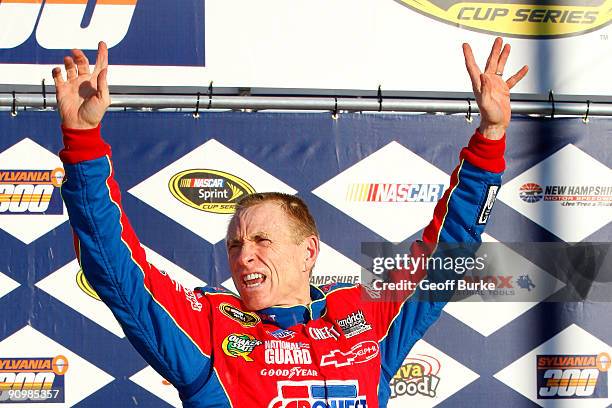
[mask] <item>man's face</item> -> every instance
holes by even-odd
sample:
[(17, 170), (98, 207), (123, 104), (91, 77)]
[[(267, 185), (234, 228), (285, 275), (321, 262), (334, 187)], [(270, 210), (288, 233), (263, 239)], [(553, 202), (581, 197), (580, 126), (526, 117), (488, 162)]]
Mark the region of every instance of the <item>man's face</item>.
[(288, 217), (278, 203), (270, 201), (247, 208), (235, 216), (228, 229), (227, 243), (229, 263), (233, 280), (246, 307), (251, 310), (259, 310), (273, 306), (304, 304), (310, 303), (309, 282), (309, 271), (312, 267), (318, 253), (318, 240), (315, 236), (307, 237), (301, 243), (297, 243)]

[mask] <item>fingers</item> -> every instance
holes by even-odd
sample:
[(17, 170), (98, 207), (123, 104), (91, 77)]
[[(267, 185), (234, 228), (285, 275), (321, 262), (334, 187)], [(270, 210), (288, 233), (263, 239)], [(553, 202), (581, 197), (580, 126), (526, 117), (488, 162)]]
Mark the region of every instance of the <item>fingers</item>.
[(505, 44), (503, 48), (496, 67), (495, 73), (501, 76), (500, 74), (503, 74), (504, 70), (510, 51), (511, 48), (509, 44)]
[(491, 90), (491, 84), (490, 80), (485, 73), (480, 75), (481, 87), (481, 98), (482, 100), (486, 100), (489, 98)]
[(76, 78), (78, 74), (77, 73), (77, 67), (73, 59), (69, 56), (65, 56), (64, 59), (64, 64), (67, 75), (67, 80), (69, 81)]
[(495, 73), (496, 71), (500, 55), (500, 51), (502, 46), (503, 41), (501, 37), (497, 37), (494, 42), (484, 70), (485, 73)]
[(465, 64), (472, 83), (472, 87), (475, 92), (479, 92), (481, 87), (480, 77), (481, 73), (479, 68), (475, 61), (470, 45), (466, 43), (462, 45), (465, 62)]
[(72, 50), (73, 59), (76, 63), (78, 71), (78, 76), (89, 75), (90, 73), (89, 62), (85, 54), (81, 50), (77, 49)]
[(64, 80), (62, 76), (61, 70), (59, 67), (55, 67), (52, 71), (52, 75), (55, 85), (56, 88), (64, 84), (65, 81)]
[(108, 104), (110, 103), (110, 97), (108, 84), (107, 79), (107, 72), (108, 72), (107, 68), (103, 68), (100, 72), (97, 77), (97, 84), (98, 96), (104, 101)]
[(98, 45), (98, 50), (96, 59), (96, 63), (93, 74), (94, 76), (99, 74), (103, 69), (107, 68), (108, 64), (108, 50), (104, 41), (100, 41)]
[(515, 74), (506, 81), (506, 83), (509, 89), (513, 88), (514, 86), (524, 78), (527, 73), (529, 69), (527, 65), (525, 65)]

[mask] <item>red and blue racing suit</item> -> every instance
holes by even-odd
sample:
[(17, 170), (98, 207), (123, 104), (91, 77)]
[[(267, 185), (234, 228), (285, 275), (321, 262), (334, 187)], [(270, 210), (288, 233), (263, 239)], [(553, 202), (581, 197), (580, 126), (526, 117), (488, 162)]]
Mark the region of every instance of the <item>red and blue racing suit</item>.
[[(311, 288), (312, 304), (289, 307), (273, 307), (255, 312), (246, 310), (237, 296), (221, 289), (203, 288), (191, 290), (178, 285), (164, 272), (149, 264), (121, 204), (120, 190), (114, 178), (110, 147), (102, 140), (99, 128), (88, 130), (63, 129), (65, 147), (60, 154), (67, 176), (61, 190), (74, 232), (78, 259), (88, 280), (119, 321), (129, 340), (150, 365), (177, 388), (185, 407), (312, 407), (385, 407), (390, 397), (389, 383), (414, 344), (438, 317), (445, 303), (436, 301), (364, 301), (364, 286), (339, 284)], [(503, 157), (506, 140), (490, 141), (477, 132), (460, 154), (460, 164), (451, 175), (450, 186), (436, 206), (432, 220), (423, 233), (423, 242), (479, 242), (491, 207), (491, 189), (497, 191), (505, 165)]]

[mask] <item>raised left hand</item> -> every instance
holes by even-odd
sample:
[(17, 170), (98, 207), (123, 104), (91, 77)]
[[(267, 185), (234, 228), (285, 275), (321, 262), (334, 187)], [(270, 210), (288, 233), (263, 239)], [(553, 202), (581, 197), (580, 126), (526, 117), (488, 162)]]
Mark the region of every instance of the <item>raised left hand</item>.
[(510, 122), (511, 115), (510, 98), (510, 90), (528, 73), (528, 65), (524, 66), (515, 74), (506, 80), (503, 79), (503, 71), (510, 53), (510, 44), (503, 45), (503, 41), (499, 36), (494, 42), (483, 73), (475, 62), (470, 45), (466, 43), (462, 44), (466, 67), (472, 83), (473, 90), (480, 112), (481, 122), (479, 128), (480, 132), (487, 138), (495, 140), (502, 138)]

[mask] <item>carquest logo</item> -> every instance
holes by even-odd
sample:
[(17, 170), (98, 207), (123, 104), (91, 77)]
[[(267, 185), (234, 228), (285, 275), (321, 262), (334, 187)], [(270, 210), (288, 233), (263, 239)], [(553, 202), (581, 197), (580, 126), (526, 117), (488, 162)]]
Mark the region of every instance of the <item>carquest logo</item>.
[(203, 211), (221, 214), (234, 214), (237, 201), (244, 196), (255, 192), (254, 188), (244, 180), (234, 175), (222, 171), (205, 169), (194, 169), (184, 171), (177, 174), (172, 177), (169, 182), (169, 188), (174, 197), (183, 203), (193, 208)]
[(506, 36), (526, 38), (554, 38), (578, 35), (596, 30), (612, 22), (612, 0), (474, 0), (470, 1), (454, 0), (396, 0), (416, 11), (443, 22), (471, 30), (498, 34)]
[[(204, 66), (204, 2), (171, 2), (164, 0), (99, 0), (95, 1), (81, 0), (1, 0), (0, 5), (0, 25), (2, 32), (0, 39), (0, 63), (35, 64), (57, 64), (70, 49), (96, 50), (99, 41), (103, 39), (112, 50), (113, 65)], [(88, 54), (90, 61), (95, 61), (95, 54)]]

